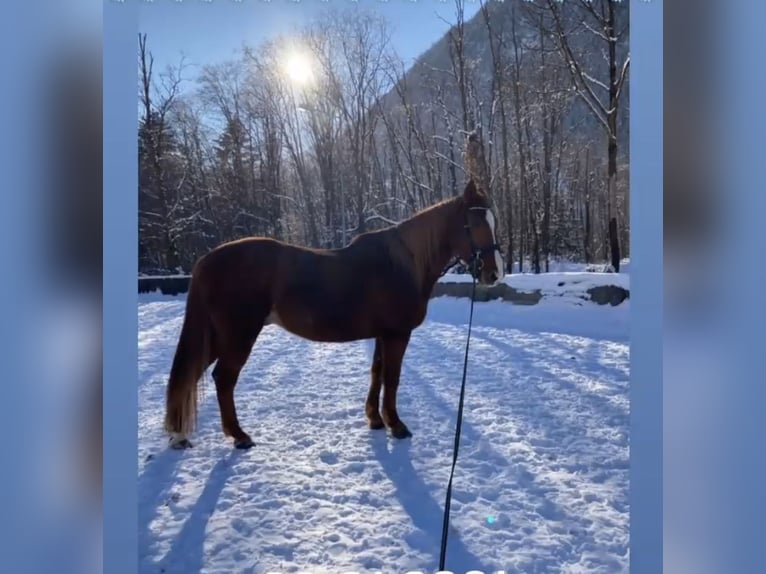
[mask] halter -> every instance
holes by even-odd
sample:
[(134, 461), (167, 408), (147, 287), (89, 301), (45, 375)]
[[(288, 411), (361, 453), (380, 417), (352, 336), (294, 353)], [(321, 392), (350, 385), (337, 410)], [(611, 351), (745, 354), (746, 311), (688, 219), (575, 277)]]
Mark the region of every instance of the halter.
[[(502, 250), (501, 246), (495, 243), (482, 247), (477, 247), (474, 242), (470, 230), (470, 226), (466, 218), (465, 222), (463, 226), (467, 233), (470, 245), (471, 256), (468, 262), (459, 257), (453, 257), (442, 271), (439, 276), (443, 276), (455, 265), (460, 261), (470, 270), (473, 277), (477, 278), (483, 267), (481, 256), (488, 253), (492, 253), (496, 251), (500, 253), (502, 259)], [(471, 207), (467, 210), (487, 210), (490, 208), (484, 207)]]
[[(502, 249), (498, 244), (494, 243), (483, 247), (479, 247), (475, 245), (470, 229), (470, 226), (466, 218), (464, 226), (466, 230), (470, 244), (471, 254), (471, 258), (468, 262), (464, 262), (471, 270), (472, 274), (476, 277), (483, 267), (482, 255), (493, 253), (496, 251), (502, 255)], [(486, 211), (490, 208), (484, 207), (470, 207), (467, 211), (482, 210)], [(502, 273), (502, 269), (497, 271)]]

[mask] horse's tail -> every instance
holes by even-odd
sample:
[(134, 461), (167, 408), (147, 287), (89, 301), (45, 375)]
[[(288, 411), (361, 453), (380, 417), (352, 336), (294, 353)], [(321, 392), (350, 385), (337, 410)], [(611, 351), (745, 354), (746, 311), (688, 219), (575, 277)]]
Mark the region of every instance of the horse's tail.
[(165, 430), (171, 434), (188, 435), (195, 429), (197, 416), (198, 400), (198, 383), (211, 361), (212, 322), (200, 289), (198, 274), (193, 272), (188, 293), (183, 325), (171, 369), (166, 396)]

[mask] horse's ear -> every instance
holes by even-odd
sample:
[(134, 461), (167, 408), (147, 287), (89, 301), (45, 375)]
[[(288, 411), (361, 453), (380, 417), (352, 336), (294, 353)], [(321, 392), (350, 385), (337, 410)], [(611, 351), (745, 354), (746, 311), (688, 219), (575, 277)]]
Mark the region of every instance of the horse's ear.
[(485, 195), (476, 185), (472, 177), (468, 182), (466, 186), (464, 191), (463, 196), (466, 202), (470, 204), (476, 203), (485, 197)]

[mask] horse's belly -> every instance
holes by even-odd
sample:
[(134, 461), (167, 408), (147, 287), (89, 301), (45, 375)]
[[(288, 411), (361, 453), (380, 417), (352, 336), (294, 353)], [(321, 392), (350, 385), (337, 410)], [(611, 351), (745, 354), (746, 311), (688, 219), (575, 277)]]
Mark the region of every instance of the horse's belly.
[(345, 342), (374, 337), (372, 326), (368, 317), (355, 316), (351, 313), (328, 309), (298, 307), (273, 309), (267, 318), (266, 324), (275, 324), (300, 337), (319, 342)]
[(410, 331), (423, 322), (426, 307), (407, 293), (379, 288), (368, 290), (359, 285), (356, 291), (340, 290), (331, 293), (317, 285), (291, 285), (275, 302), (275, 306), (268, 321), (279, 325), (294, 334), (311, 340), (323, 342), (344, 342), (378, 337), (385, 333)]

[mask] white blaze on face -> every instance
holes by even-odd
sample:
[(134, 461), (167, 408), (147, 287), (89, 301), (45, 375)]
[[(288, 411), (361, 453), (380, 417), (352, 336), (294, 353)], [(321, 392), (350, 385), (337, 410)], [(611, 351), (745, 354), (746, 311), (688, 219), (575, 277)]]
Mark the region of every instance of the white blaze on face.
[[(485, 212), (486, 219), (491, 231), (493, 243), (497, 244), (496, 233), (496, 223), (494, 215), (490, 209), (487, 209)], [(505, 273), (502, 258), (499, 252), (496, 249), (494, 252), (495, 264), (500, 278), (504, 277)]]

